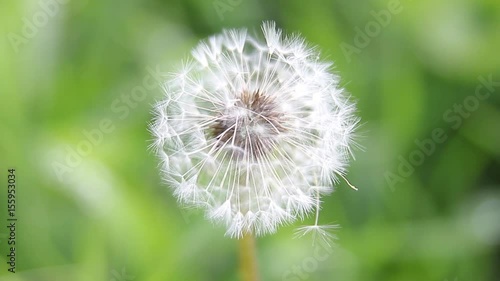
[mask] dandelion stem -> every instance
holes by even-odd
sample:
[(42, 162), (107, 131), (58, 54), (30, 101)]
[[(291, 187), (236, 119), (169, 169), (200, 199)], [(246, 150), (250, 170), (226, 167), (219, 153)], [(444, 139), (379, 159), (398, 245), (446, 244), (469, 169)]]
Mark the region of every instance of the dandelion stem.
[(250, 233), (245, 233), (239, 241), (240, 255), (240, 269), (241, 273), (242, 281), (260, 281), (259, 277), (258, 270), (256, 255), (256, 247), (255, 240), (254, 236)]

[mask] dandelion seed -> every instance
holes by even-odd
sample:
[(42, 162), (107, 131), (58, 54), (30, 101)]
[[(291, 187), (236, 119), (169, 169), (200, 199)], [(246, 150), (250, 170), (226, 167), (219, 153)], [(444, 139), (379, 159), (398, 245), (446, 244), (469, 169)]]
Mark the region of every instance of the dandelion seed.
[(300, 227), (296, 229), (295, 234), (295, 238), (299, 238), (311, 234), (313, 241), (313, 246), (318, 239), (327, 245), (330, 246), (332, 242), (336, 237), (331, 231), (341, 228), (337, 225), (320, 225), (314, 224), (316, 225), (304, 226)]
[[(330, 72), (331, 63), (320, 61), (318, 52), (298, 36), (284, 37), (274, 22), (265, 22), (262, 27), (264, 41), (242, 29), (225, 31), (202, 42), (192, 51), (193, 60), (187, 62), (179, 72), (172, 75), (165, 84), (165, 98), (155, 106), (155, 117), (150, 128), (154, 137), (153, 147), (161, 160), (161, 173), (166, 183), (171, 186), (180, 204), (204, 208), (207, 218), (225, 225), (226, 235), (239, 238), (246, 232), (261, 235), (275, 232), (279, 226), (303, 218), (315, 210), (319, 212), (319, 198), (332, 191), (332, 184), (339, 177), (344, 178), (353, 143), (352, 138), (358, 119), (354, 114), (355, 106), (339, 86), (339, 78)], [(320, 226), (316, 225), (302, 229), (305, 234), (315, 229), (321, 236), (327, 237), (330, 226)]]

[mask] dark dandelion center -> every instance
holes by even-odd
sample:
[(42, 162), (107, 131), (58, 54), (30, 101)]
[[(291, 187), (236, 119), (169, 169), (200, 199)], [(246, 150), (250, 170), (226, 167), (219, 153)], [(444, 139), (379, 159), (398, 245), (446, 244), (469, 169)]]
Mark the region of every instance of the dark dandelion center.
[(247, 155), (256, 158), (260, 157), (272, 148), (280, 134), (281, 133), (287, 131), (283, 124), (284, 119), (284, 115), (279, 109), (277, 102), (271, 97), (262, 93), (258, 90), (253, 92), (244, 91), (234, 103), (232, 108), (227, 108), (219, 115), (219, 119), (211, 126), (210, 135), (217, 140), (216, 148), (220, 149), (226, 147), (237, 151), (240, 156)]

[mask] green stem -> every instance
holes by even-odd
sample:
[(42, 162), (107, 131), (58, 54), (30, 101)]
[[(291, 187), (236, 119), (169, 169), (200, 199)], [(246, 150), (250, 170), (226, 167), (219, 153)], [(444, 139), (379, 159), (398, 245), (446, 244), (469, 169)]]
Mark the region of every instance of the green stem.
[(258, 281), (260, 280), (258, 272), (257, 260), (256, 255), (256, 245), (254, 236), (250, 233), (246, 233), (239, 241), (240, 259), (240, 266), (242, 281)]

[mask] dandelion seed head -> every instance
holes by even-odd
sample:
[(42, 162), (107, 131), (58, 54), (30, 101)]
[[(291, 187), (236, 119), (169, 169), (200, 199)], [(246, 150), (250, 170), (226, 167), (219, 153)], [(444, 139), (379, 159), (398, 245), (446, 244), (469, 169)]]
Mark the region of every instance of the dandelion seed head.
[(352, 136), (359, 119), (354, 115), (355, 107), (339, 85), (339, 77), (330, 72), (331, 63), (320, 61), (318, 52), (297, 35), (283, 37), (282, 32), (273, 22), (265, 22), (262, 27), (264, 40), (250, 34), (244, 29), (227, 30), (200, 43), (192, 51), (192, 60), (186, 63), (178, 73), (172, 75), (164, 85), (165, 97), (154, 108), (155, 117), (150, 127), (154, 140), (152, 146), (159, 156), (163, 180), (174, 190), (174, 194), (181, 204), (204, 208), (208, 219), (225, 224), (227, 236), (240, 237), (246, 232), (262, 235), (275, 232), (279, 226), (305, 217), (315, 208), (316, 196), (328, 194), (337, 176), (345, 173), (351, 154)]

